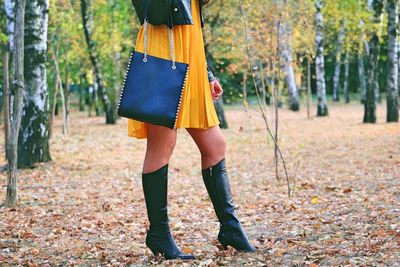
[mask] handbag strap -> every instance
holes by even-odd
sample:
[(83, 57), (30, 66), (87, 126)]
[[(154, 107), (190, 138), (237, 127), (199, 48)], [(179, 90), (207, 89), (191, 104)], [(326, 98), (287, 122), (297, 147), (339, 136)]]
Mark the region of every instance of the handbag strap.
[[(170, 15), (167, 27), (168, 31), (168, 39), (170, 54), (171, 59), (172, 63), (172, 69), (176, 69), (175, 59), (174, 48), (174, 38), (173, 21), (171, 13)], [(144, 26), (143, 24), (144, 30), (144, 53), (143, 62), (147, 62), (147, 58), (148, 40), (148, 20), (147, 16), (148, 8), (152, 1), (152, 0), (151, 1), (147, 1), (147, 5), (145, 6), (144, 21)]]

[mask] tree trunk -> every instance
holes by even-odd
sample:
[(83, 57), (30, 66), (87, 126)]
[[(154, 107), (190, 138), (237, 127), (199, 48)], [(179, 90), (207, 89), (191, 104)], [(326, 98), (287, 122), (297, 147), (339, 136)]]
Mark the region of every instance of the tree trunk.
[(246, 106), (247, 107), (248, 100), (247, 99), (247, 68), (244, 68), (243, 75), (243, 86), (242, 90), (243, 94), (243, 102)]
[[(379, 39), (378, 34), (374, 32), (372, 35), (367, 47), (368, 65), (368, 82), (366, 96), (366, 100), (364, 106), (364, 116), (363, 123), (376, 123), (376, 98), (375, 91), (376, 81), (378, 78), (379, 51)], [(383, 0), (375, 0), (372, 2), (372, 6), (374, 13), (373, 22), (377, 24), (380, 20), (383, 7)]]
[(365, 103), (366, 97), (367, 88), (367, 84), (365, 74), (365, 70), (364, 57), (361, 51), (360, 54), (358, 56), (358, 71), (360, 83), (361, 91), (361, 103)]
[(350, 102), (349, 89), (349, 60), (350, 55), (348, 50), (345, 55), (345, 60), (344, 65), (345, 63), (345, 69), (344, 86), (344, 91), (345, 103), (349, 103)]
[(336, 60), (335, 64), (335, 68), (333, 80), (333, 101), (338, 101), (340, 100), (339, 93), (340, 83), (341, 63), (341, 56), (344, 37), (345, 37), (346, 21), (344, 18), (341, 23), (341, 28), (338, 37), (336, 47), (337, 47), (336, 52), (335, 58)]
[(9, 46), (9, 77), (10, 81), (13, 80), (15, 68), (14, 63), (14, 58), (13, 60), (15, 48), (14, 50), (15, 40), (14, 41), (15, 32), (14, 34), (15, 28), (15, 8), (16, 0), (4, 0), (4, 5), (6, 21), (6, 31), (7, 35), (9, 38), (8, 42)]
[[(5, 32), (9, 38), (5, 51), (3, 55), (3, 69), (4, 77), (3, 75), (4, 95), (4, 106), (5, 136), (5, 147), (8, 147), (9, 136), (11, 124), (10, 119), (11, 107), (11, 103), (12, 99), (10, 91), (10, 81), (12, 81), (14, 76), (14, 62), (13, 58), (14, 46), (15, 10), (14, 11), (15, 4), (15, 0), (4, 0), (4, 7), (5, 15), (6, 19)], [(5, 158), (8, 159), (7, 150), (5, 148)], [(4, 61), (7, 60), (7, 62)]]
[(52, 137), (54, 121), (55, 117), (57, 102), (58, 89), (59, 85), (58, 80), (58, 74), (56, 73), (55, 77), (54, 90), (51, 113), (50, 122), (50, 126), (49, 139)]
[[(4, 118), (5, 140), (5, 147), (7, 147), (8, 140), (10, 139), (9, 135), (10, 131), (10, 97), (9, 76), (9, 55), (8, 48), (6, 48), (3, 55), (3, 98)], [(8, 159), (7, 151), (9, 150), (5, 149), (5, 158)]]
[(37, 162), (46, 162), (51, 161), (49, 142), (49, 133), (50, 111), (49, 98), (47, 82), (46, 64), (47, 58), (47, 38), (48, 20), (49, 0), (31, 0), (26, 3), (25, 20), (25, 49), (24, 76), (25, 80), (24, 97), (24, 106), (18, 145), (18, 167), (31, 167)]
[(388, 51), (387, 64), (387, 88), (386, 92), (387, 98), (387, 122), (398, 122), (399, 120), (398, 83), (398, 42), (398, 28), (399, 24), (398, 11), (398, 5), (397, 0), (388, 0), (386, 9), (388, 14), (388, 34), (387, 47)]
[(264, 69), (263, 64), (261, 60), (259, 60), (259, 69), (261, 85), (261, 93), (260, 91), (261, 97), (261, 102), (262, 106), (266, 109), (266, 104), (267, 106), (266, 99), (267, 94), (266, 91), (266, 85), (264, 73)]
[(221, 96), (218, 100), (214, 100), (214, 105), (216, 109), (219, 121), (220, 121), (220, 128), (226, 129), (228, 128), (228, 124), (225, 116), (223, 106), (224, 106), (222, 97)]
[(69, 64), (67, 59), (65, 62), (65, 86), (61, 87), (63, 88), (62, 100), (63, 98), (64, 103), (65, 115), (66, 113), (65, 120), (65, 125), (67, 125), (67, 127), (65, 128), (69, 129), (69, 123), (70, 105), (70, 91), (69, 72)]
[[(377, 103), (381, 103), (381, 99), (380, 88), (379, 80), (380, 79), (376, 78), (375, 81), (374, 85), (375, 99)], [(383, 24), (383, 12), (382, 12), (379, 18), (379, 29), (378, 36), (379, 40), (381, 40)], [(379, 56), (381, 53), (381, 48), (379, 44), (378, 47), (378, 59), (380, 58)], [(379, 73), (379, 63), (376, 70), (377, 73), (375, 77), (377, 77), (378, 77)]]
[[(85, 110), (85, 99), (86, 85), (84, 77), (85, 77), (85, 73), (81, 72), (79, 76), (79, 111), (82, 112)], [(81, 68), (82, 70), (82, 65)]]
[(323, 17), (322, 12), (323, 0), (316, 0), (316, 11), (317, 9), (316, 16), (316, 75), (317, 85), (318, 105), (317, 116), (328, 116), (328, 111), (326, 95), (325, 69), (324, 59), (323, 38), (324, 40), (323, 31)]
[(311, 81), (311, 58), (312, 57), (308, 56), (307, 61), (307, 118), (310, 119), (311, 119), (311, 112), (312, 98)]
[(14, 46), (14, 58), (15, 76), (12, 85), (14, 98), (12, 112), (10, 120), (11, 122), (9, 140), (7, 144), (8, 165), (9, 173), (8, 171), (7, 191), (5, 205), (9, 207), (14, 206), (18, 201), (17, 178), (18, 147), (18, 138), (20, 129), (22, 113), (23, 103), (24, 77), (24, 30), (25, 4), (25, 0), (16, 0), (15, 4), (16, 8), (16, 18), (14, 38), (15, 45)]
[(295, 75), (293, 67), (292, 53), (291, 38), (291, 28), (288, 22), (282, 22), (280, 26), (280, 31), (281, 31), (279, 35), (282, 40), (280, 41), (281, 49), (281, 54), (283, 58), (283, 67), (285, 74), (285, 78), (288, 90), (289, 102), (289, 108), (294, 111), (300, 111), (300, 106), (299, 95), (298, 90), (295, 79)]
[(91, 29), (93, 20), (89, 10), (92, 8), (92, 0), (81, 0), (81, 11), (83, 28), (86, 42), (88, 47), (89, 57), (93, 67), (95, 74), (96, 80), (98, 87), (98, 94), (101, 99), (106, 116), (106, 124), (115, 124), (117, 120), (117, 115), (115, 103), (111, 102), (105, 90), (100, 69), (98, 57), (95, 50), (95, 46), (91, 35)]
[(93, 94), (93, 102), (96, 116), (100, 116), (101, 114), (100, 109), (98, 104), (99, 90), (98, 88), (99, 86), (95, 78), (94, 80), (94, 85), (93, 89), (94, 87)]
[(88, 117), (92, 117), (92, 110), (94, 102), (94, 83), (93, 85), (89, 85), (88, 90), (89, 97), (88, 110)]
[[(115, 76), (112, 80), (113, 87), (111, 91), (110, 98), (115, 102), (111, 104), (116, 107), (119, 101), (119, 97), (118, 97), (121, 93), (122, 88), (121, 83), (121, 55), (120, 50), (115, 47), (116, 42), (114, 42), (112, 46), (114, 51), (113, 55), (114, 71), (113, 75)], [(111, 15), (111, 22), (108, 28), (107, 34), (111, 40), (113, 38), (112, 34), (114, 31), (118, 31), (118, 27), (116, 19), (115, 13), (118, 13), (118, 5), (117, 1), (113, 0), (107, 0), (108, 6), (110, 7)], [(116, 113), (116, 120), (120, 118)]]
[(58, 60), (56, 53), (56, 52), (53, 47), (52, 52), (52, 54), (55, 67), (56, 75), (57, 78), (56, 78), (58, 85), (59, 90), (62, 102), (63, 112), (63, 118), (62, 133), (64, 134), (68, 134), (68, 116), (66, 108), (66, 104), (63, 86), (62, 83), (61, 77)]

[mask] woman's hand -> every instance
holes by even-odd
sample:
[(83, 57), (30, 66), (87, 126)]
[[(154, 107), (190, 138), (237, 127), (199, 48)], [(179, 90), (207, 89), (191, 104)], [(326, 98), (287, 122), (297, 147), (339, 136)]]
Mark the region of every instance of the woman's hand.
[(219, 82), (215, 79), (214, 81), (210, 82), (211, 93), (213, 100), (217, 100), (223, 93), (223, 90)]

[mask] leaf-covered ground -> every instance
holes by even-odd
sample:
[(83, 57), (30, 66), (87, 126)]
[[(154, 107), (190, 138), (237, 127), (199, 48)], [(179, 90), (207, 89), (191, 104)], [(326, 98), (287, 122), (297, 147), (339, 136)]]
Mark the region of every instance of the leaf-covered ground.
[[(71, 131), (68, 136), (62, 136), (59, 118), (51, 144), (53, 162), (38, 165), (35, 169), (19, 171), (19, 187), (20, 205), (14, 209), (0, 208), (0, 266), (58, 266), (73, 265), (84, 266), (101, 265), (108, 266), (160, 264), (179, 264), (208, 266), (227, 265), (341, 266), (400, 266), (400, 124), (385, 124), (385, 106), (379, 106), (377, 125), (361, 124), (363, 107), (356, 104), (347, 106), (331, 104), (329, 117), (306, 120), (305, 110), (298, 113), (280, 110), (280, 143), (287, 162), (288, 171), (292, 181), (293, 196), (289, 199), (284, 179), (278, 182), (275, 177), (273, 162), (273, 145), (266, 135), (264, 123), (256, 109), (231, 108), (227, 112), (230, 128), (224, 131), (228, 144), (226, 159), (233, 196), (241, 222), (251, 241), (260, 251), (255, 254), (237, 253), (232, 248), (227, 251), (220, 251), (216, 239), (219, 225), (201, 177), (200, 156), (194, 143), (185, 130), (180, 129), (176, 148), (170, 162), (169, 205), (170, 224), (176, 241), (183, 251), (195, 253), (197, 260), (184, 263), (178, 260), (164, 261), (154, 257), (144, 243), (147, 224), (147, 217), (141, 184), (141, 171), (146, 141), (127, 137), (126, 120), (121, 118), (117, 126), (104, 125), (104, 118), (89, 118), (84, 114), (72, 113), (70, 119)], [(0, 201), (5, 201), (6, 174), (3, 170), (0, 175)], [(4, 166), (6, 162), (2, 156), (0, 163)]]

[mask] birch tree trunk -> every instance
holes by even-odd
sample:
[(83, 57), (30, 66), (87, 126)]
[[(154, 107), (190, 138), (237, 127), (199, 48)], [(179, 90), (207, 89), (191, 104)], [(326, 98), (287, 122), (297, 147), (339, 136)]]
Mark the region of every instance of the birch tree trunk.
[(345, 55), (345, 63), (344, 61), (345, 66), (345, 70), (344, 85), (344, 93), (345, 103), (349, 103), (350, 102), (349, 87), (349, 62), (350, 58), (349, 51), (347, 51)]
[[(368, 43), (366, 50), (367, 50), (368, 62), (367, 74), (368, 80), (366, 96), (366, 100), (364, 106), (364, 116), (363, 123), (376, 123), (376, 97), (375, 93), (376, 79), (378, 79), (379, 48), (379, 38), (377, 32), (372, 32), (371, 37)], [(383, 7), (383, 0), (374, 0), (372, 3), (372, 8), (374, 12), (373, 22), (377, 24), (380, 20)]]
[[(58, 59), (55, 49), (53, 47), (52, 51), (52, 55), (55, 68), (56, 76), (56, 81), (57, 85), (56, 89), (58, 89), (59, 89), (60, 94), (62, 103), (63, 116), (62, 133), (64, 134), (68, 134), (68, 116), (66, 107), (66, 103), (63, 86), (61, 78), (61, 76)], [(55, 96), (55, 100), (56, 98), (58, 96)], [(55, 105), (57, 104), (55, 101)], [(56, 92), (56, 90), (55, 89), (55, 94)]]
[(311, 114), (312, 98), (311, 81), (311, 58), (309, 55), (307, 58), (307, 102), (307, 118), (310, 119), (311, 119)]
[(398, 9), (398, 0), (388, 0), (386, 8), (388, 15), (388, 35), (387, 46), (388, 54), (387, 61), (387, 86), (386, 90), (387, 100), (387, 122), (399, 122), (399, 113), (398, 90), (398, 70), (399, 66), (398, 57), (398, 28), (399, 24)]
[[(7, 147), (7, 143), (9, 139), (10, 127), (10, 97), (9, 76), (9, 53), (8, 48), (5, 48), (3, 56), (3, 97), (4, 119), (4, 126), (5, 132), (4, 130), (5, 138), (5, 147)], [(5, 149), (5, 158), (8, 159), (7, 153), (7, 149)]]
[(289, 22), (282, 22), (280, 25), (280, 30), (281, 32), (279, 36), (282, 40), (280, 41), (281, 49), (281, 53), (283, 60), (283, 64), (284, 64), (283, 68), (285, 73), (285, 77), (288, 90), (289, 102), (289, 108), (294, 111), (300, 111), (299, 95), (298, 90), (295, 79), (295, 75), (293, 67), (292, 53), (291, 38), (291, 28)]
[(12, 112), (10, 122), (11, 122), (9, 139), (7, 143), (8, 157), (8, 171), (7, 189), (5, 205), (9, 207), (14, 206), (18, 201), (17, 178), (18, 147), (18, 137), (20, 129), (23, 104), (24, 76), (24, 32), (25, 0), (16, 0), (15, 3), (16, 10), (15, 14), (16, 22), (14, 41), (14, 58), (15, 75), (12, 83), (13, 95), (14, 94)]
[(317, 87), (318, 105), (317, 116), (328, 116), (328, 111), (326, 95), (325, 69), (324, 57), (323, 40), (324, 36), (323, 35), (323, 16), (322, 14), (323, 0), (317, 0), (315, 5), (317, 10), (316, 15), (316, 73)]
[(30, 0), (26, 2), (25, 29), (25, 47), (24, 56), (25, 60), (24, 67), (25, 84), (24, 93), (24, 106), (18, 145), (18, 167), (31, 167), (37, 162), (46, 162), (51, 161), (49, 142), (50, 112), (49, 96), (48, 92), (46, 66), (47, 56), (47, 41), (49, 0)]
[(333, 101), (338, 101), (340, 100), (339, 93), (340, 83), (341, 63), (341, 56), (344, 37), (345, 37), (346, 21), (344, 18), (341, 23), (341, 28), (338, 37), (336, 47), (336, 52), (335, 57), (336, 61), (335, 64), (335, 68), (333, 80)]
[[(374, 85), (375, 99), (375, 100), (377, 103), (381, 103), (381, 97), (380, 90), (380, 86), (378, 77), (379, 73), (379, 63), (375, 71), (377, 72), (375, 77), (376, 77)], [(382, 12), (379, 18), (379, 27), (378, 36), (378, 40), (381, 40), (383, 24), (383, 20), (384, 16), (383, 12)], [(378, 60), (381, 53), (381, 48), (379, 44), (378, 47)]]
[(110, 101), (104, 86), (102, 76), (100, 70), (99, 62), (98, 57), (95, 50), (95, 46), (91, 34), (92, 23), (93, 21), (91, 13), (92, 4), (92, 0), (80, 0), (81, 6), (81, 11), (83, 26), (84, 33), (86, 42), (88, 47), (89, 57), (94, 70), (96, 80), (98, 87), (98, 94), (101, 99), (106, 116), (106, 124), (115, 124), (117, 120), (116, 104)]
[(4, 7), (5, 11), (6, 21), (7, 34), (9, 38), (9, 60), (10, 64), (9, 68), (10, 72), (9, 78), (12, 79), (15, 68), (13, 67), (14, 62), (13, 58), (15, 41), (14, 42), (15, 21), (16, 17), (15, 16), (15, 8), (16, 0), (4, 0)]
[(367, 86), (365, 74), (365, 67), (364, 60), (364, 56), (361, 51), (360, 54), (358, 56), (358, 71), (360, 83), (361, 95), (361, 103), (365, 103), (366, 99)]
[[(4, 0), (4, 8), (6, 20), (5, 31), (9, 39), (8, 43), (5, 47), (5, 51), (3, 57), (3, 68), (4, 74), (3, 78), (4, 94), (3, 99), (4, 111), (5, 133), (5, 147), (7, 147), (9, 138), (10, 128), (10, 112), (11, 104), (10, 83), (13, 79), (14, 65), (13, 61), (14, 41), (15, 14), (14, 10), (15, 4), (15, 0)], [(5, 158), (8, 159), (7, 150), (5, 148)]]

